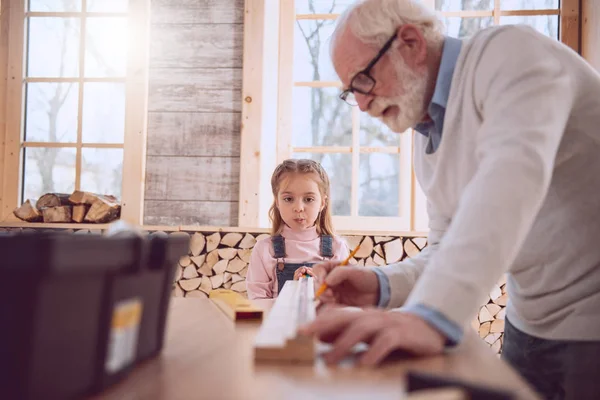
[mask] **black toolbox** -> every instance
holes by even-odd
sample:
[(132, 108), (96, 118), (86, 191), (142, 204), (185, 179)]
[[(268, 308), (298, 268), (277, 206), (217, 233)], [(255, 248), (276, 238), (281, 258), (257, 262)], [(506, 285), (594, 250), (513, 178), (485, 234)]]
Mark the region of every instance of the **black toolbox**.
[(79, 398), (101, 390), (123, 378), (139, 362), (157, 355), (162, 350), (171, 289), (177, 261), (188, 252), (188, 236), (158, 234), (142, 235), (128, 234), (111, 236), (32, 232), (12, 235), (0, 235), (0, 357), (0, 398), (5, 399), (68, 399)]

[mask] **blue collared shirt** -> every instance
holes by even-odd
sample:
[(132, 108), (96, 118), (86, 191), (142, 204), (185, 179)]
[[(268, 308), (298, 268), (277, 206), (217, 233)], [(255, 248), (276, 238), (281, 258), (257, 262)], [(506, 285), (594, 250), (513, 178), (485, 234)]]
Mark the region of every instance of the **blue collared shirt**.
[[(441, 143), (444, 119), (454, 71), (462, 45), (461, 40), (449, 37), (445, 37), (440, 65), (432, 99), (428, 107), (428, 113), (431, 121), (418, 124), (413, 128), (417, 131), (430, 139), (425, 150), (427, 154), (434, 153), (439, 147)], [(453, 346), (459, 343), (464, 333), (461, 328), (438, 311), (422, 304), (417, 304), (403, 309), (419, 316), (447, 337), (447, 346)], [(379, 268), (373, 268), (378, 278), (380, 290), (379, 307), (386, 307), (389, 303), (391, 295), (389, 279)]]
[(462, 41), (458, 39), (450, 37), (446, 37), (444, 42), (439, 70), (433, 95), (430, 103), (428, 107), (428, 114), (432, 121), (417, 124), (414, 129), (418, 132), (429, 138), (429, 141), (426, 150), (427, 155), (433, 153), (438, 149), (441, 142), (445, 113), (448, 101), (454, 69), (459, 56), (462, 45)]

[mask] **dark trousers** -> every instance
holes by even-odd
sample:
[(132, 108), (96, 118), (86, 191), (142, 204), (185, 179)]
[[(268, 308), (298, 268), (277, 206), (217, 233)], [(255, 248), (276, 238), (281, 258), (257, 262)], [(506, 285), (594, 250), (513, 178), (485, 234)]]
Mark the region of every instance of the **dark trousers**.
[(592, 400), (600, 400), (600, 341), (571, 341), (547, 340), (531, 336), (517, 329), (506, 319), (502, 354), (502, 358), (515, 368), (544, 399)]

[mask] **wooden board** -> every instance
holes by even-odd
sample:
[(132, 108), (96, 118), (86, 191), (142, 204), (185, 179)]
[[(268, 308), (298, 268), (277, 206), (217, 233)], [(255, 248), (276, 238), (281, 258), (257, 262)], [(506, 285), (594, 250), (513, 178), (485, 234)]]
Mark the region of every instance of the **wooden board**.
[(241, 113), (204, 113), (182, 112), (175, 113), (163, 112), (151, 112), (148, 116), (148, 131), (147, 154), (151, 156), (155, 155), (170, 156), (217, 156), (240, 157), (240, 139)]
[(215, 24), (241, 23), (243, 20), (244, 0), (152, 0), (152, 23), (171, 23), (174, 21), (184, 24), (206, 24), (210, 23)]
[(152, 24), (152, 38), (150, 48), (150, 62), (151, 68), (242, 68), (243, 24), (181, 24), (174, 20), (172, 24)]
[(314, 289), (313, 277), (308, 277), (296, 281), (292, 280), (286, 281), (276, 300), (274, 305), (259, 331), (256, 338), (254, 346), (255, 361), (296, 361), (311, 362), (315, 360), (316, 346), (316, 341), (314, 337), (299, 335), (297, 331), (298, 327), (309, 322), (315, 318)]
[(168, 200), (145, 200), (144, 225), (185, 225), (204, 226), (208, 225), (225, 227), (232, 226), (237, 226), (237, 221), (238, 201), (204, 201)]
[(209, 295), (210, 300), (233, 321), (263, 320), (263, 312), (262, 308), (258, 307), (253, 303), (238, 293), (231, 290), (221, 289), (212, 290)]
[(145, 198), (149, 200), (190, 200), (221, 201), (237, 201), (239, 182), (239, 159), (228, 157), (177, 157), (147, 156), (146, 189)]

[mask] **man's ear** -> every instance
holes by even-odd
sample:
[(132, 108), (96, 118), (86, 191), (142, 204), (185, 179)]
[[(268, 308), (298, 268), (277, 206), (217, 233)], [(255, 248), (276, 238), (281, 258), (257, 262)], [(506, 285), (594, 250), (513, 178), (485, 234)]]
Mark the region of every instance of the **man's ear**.
[(398, 27), (396, 31), (397, 44), (396, 45), (397, 50), (402, 56), (408, 66), (415, 68), (426, 64), (427, 58), (427, 42), (421, 30), (418, 26), (411, 24), (405, 24)]

